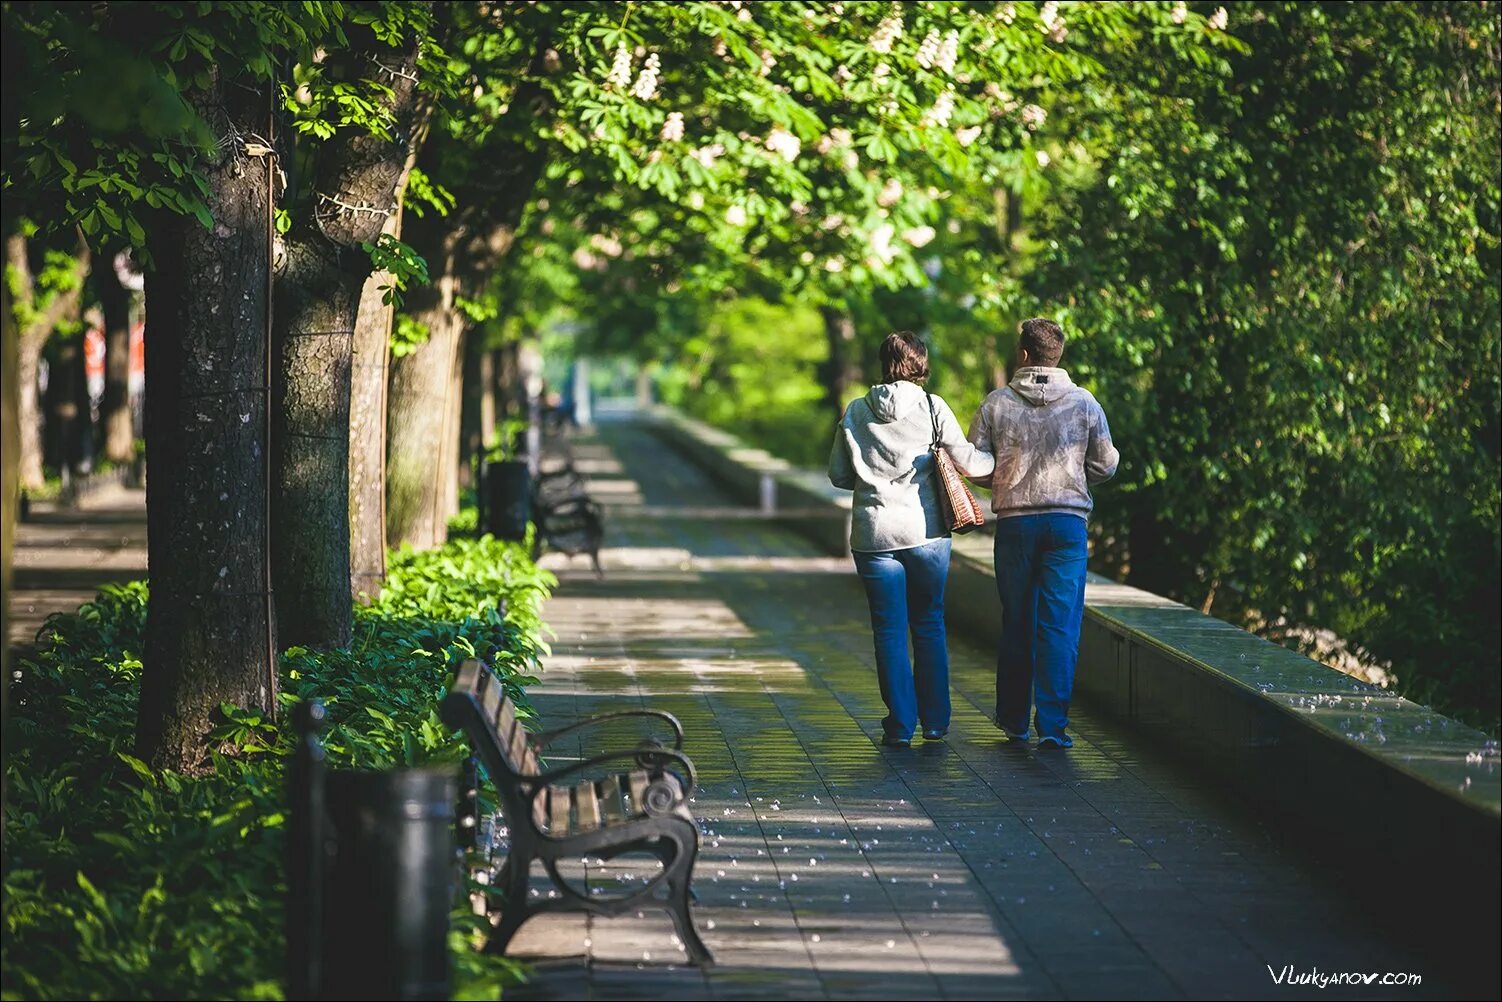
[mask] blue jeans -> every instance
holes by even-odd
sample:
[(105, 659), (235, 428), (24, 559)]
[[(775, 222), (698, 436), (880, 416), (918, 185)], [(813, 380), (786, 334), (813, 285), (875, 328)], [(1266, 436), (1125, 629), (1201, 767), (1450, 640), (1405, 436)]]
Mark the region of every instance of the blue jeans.
[[(871, 616), (880, 691), (889, 713), (882, 722), (886, 736), (897, 739), (910, 739), (920, 718), (924, 729), (948, 730), (951, 712), (948, 678), (949, 670), (945, 629), (944, 596), (951, 551), (951, 539), (945, 538), (919, 547), (890, 551), (854, 553), (855, 565), (866, 590)], [(912, 637), (913, 659), (909, 658), (908, 635)]]
[(1035, 722), (1039, 737), (1065, 737), (1078, 653), (1084, 599), (1087, 546), (1086, 520), (1063, 512), (1001, 518), (997, 523), (995, 542), (996, 582), (1004, 613), (996, 677), (996, 723), (1012, 732), (1026, 732), (1031, 704), (1036, 703)]

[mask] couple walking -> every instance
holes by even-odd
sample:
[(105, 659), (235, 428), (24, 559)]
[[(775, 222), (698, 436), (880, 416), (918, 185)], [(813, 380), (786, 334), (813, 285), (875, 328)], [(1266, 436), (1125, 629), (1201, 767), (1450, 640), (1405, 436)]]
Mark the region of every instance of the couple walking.
[(881, 346), (882, 382), (847, 407), (833, 442), (828, 473), (834, 486), (855, 492), (850, 545), (870, 606), (880, 690), (888, 711), (883, 723), (885, 745), (906, 748), (920, 722), (925, 740), (943, 740), (951, 718), (943, 599), (952, 545), (943, 510), (930, 447), (942, 447), (962, 473), (991, 487), (995, 518), (995, 575), (1002, 608), (1002, 632), (997, 661), (995, 721), (1014, 741), (1027, 742), (1031, 709), (1041, 748), (1069, 748), (1068, 717), (1083, 612), (1090, 488), (1115, 474), (1118, 459), (1101, 406), (1060, 367), (1065, 334), (1051, 319), (1029, 319), (1022, 324), (1012, 381), (988, 396), (973, 419), (967, 440), (947, 403), (922, 389), (929, 374), (927, 346), (912, 332), (890, 333)]

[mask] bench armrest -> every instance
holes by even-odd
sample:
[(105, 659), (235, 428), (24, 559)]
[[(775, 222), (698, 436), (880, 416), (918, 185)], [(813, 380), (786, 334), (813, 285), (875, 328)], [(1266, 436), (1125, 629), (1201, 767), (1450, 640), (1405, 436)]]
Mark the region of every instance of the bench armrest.
[(673, 749), (681, 751), (684, 739), (684, 732), (681, 724), (675, 716), (664, 711), (641, 709), (614, 712), (598, 716), (558, 729), (533, 736), (534, 745), (540, 750), (558, 738), (604, 722), (635, 717), (650, 717), (665, 720), (672, 728), (674, 735)]
[(692, 795), (697, 785), (697, 774), (691, 760), (680, 751), (664, 748), (659, 745), (645, 745), (634, 750), (609, 752), (528, 778), (531, 788), (527, 795), (529, 802), (545, 789), (561, 780), (611, 762), (629, 759), (644, 769), (659, 769), (670, 763), (675, 763), (682, 767), (685, 773), (683, 794), (685, 801)]

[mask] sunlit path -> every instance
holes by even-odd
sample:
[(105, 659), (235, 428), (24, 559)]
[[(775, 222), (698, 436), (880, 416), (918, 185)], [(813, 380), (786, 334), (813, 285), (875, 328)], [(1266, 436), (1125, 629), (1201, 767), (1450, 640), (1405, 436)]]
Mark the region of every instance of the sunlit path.
[[(1057, 997), (1263, 997), (1276, 990), (1268, 970), (1423, 971), (1423, 988), (1386, 989), (1405, 998), (1443, 993), (1442, 973), (1417, 966), (1326, 883), (1280, 850), (1210, 785), (1082, 711), (1073, 752), (1055, 757), (1007, 748), (983, 715), (990, 694), (990, 655), (956, 637), (952, 642), (957, 705), (949, 743), (892, 753), (878, 748), (880, 708), (863, 597), (849, 568), (749, 512), (732, 508), (698, 472), (637, 424), (617, 420), (578, 446), (579, 464), (610, 513), (606, 579), (597, 581), (584, 562), (547, 557), (562, 583), (545, 613), (558, 636), (534, 700), (549, 727), (632, 704), (668, 709), (682, 718), (702, 785), (693, 808), (705, 835), (696, 878), (699, 925), (720, 964), (706, 975), (685, 967), (665, 914), (606, 920), (538, 919), (513, 942), (513, 952), (539, 957), (538, 980), (511, 997), (873, 997), (952, 998)], [(640, 878), (628, 864), (609, 869), (590, 863), (577, 874), (597, 887)]]

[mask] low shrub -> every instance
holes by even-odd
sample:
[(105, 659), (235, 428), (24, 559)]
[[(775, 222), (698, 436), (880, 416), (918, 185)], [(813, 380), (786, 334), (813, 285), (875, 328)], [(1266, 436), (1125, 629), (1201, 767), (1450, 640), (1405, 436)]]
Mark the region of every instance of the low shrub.
[[(300, 700), (322, 699), (330, 709), (325, 739), (331, 766), (371, 768), (458, 762), (466, 753), (464, 743), (440, 722), (436, 707), (456, 663), (470, 656), (490, 656), (524, 707), (525, 690), (547, 649), (540, 612), (554, 579), (529, 561), (525, 547), (488, 539), (455, 541), (432, 552), (394, 554), (387, 589), (377, 602), (358, 611), (354, 644), (338, 651), (287, 650), (281, 659), (283, 711), (274, 722), (254, 711), (225, 707), (210, 768), (202, 777), (153, 772), (132, 755), (148, 592), (145, 581), (110, 587), (75, 613), (50, 619), (39, 652), (20, 661), (8, 726), (3, 994), (5, 998), (282, 998), (285, 798), (285, 768), (294, 743), (288, 709)], [(458, 907), (453, 932), (456, 991), (468, 998), (494, 997), (519, 974), (512, 962), (475, 953), (467, 943), (477, 920)]]

